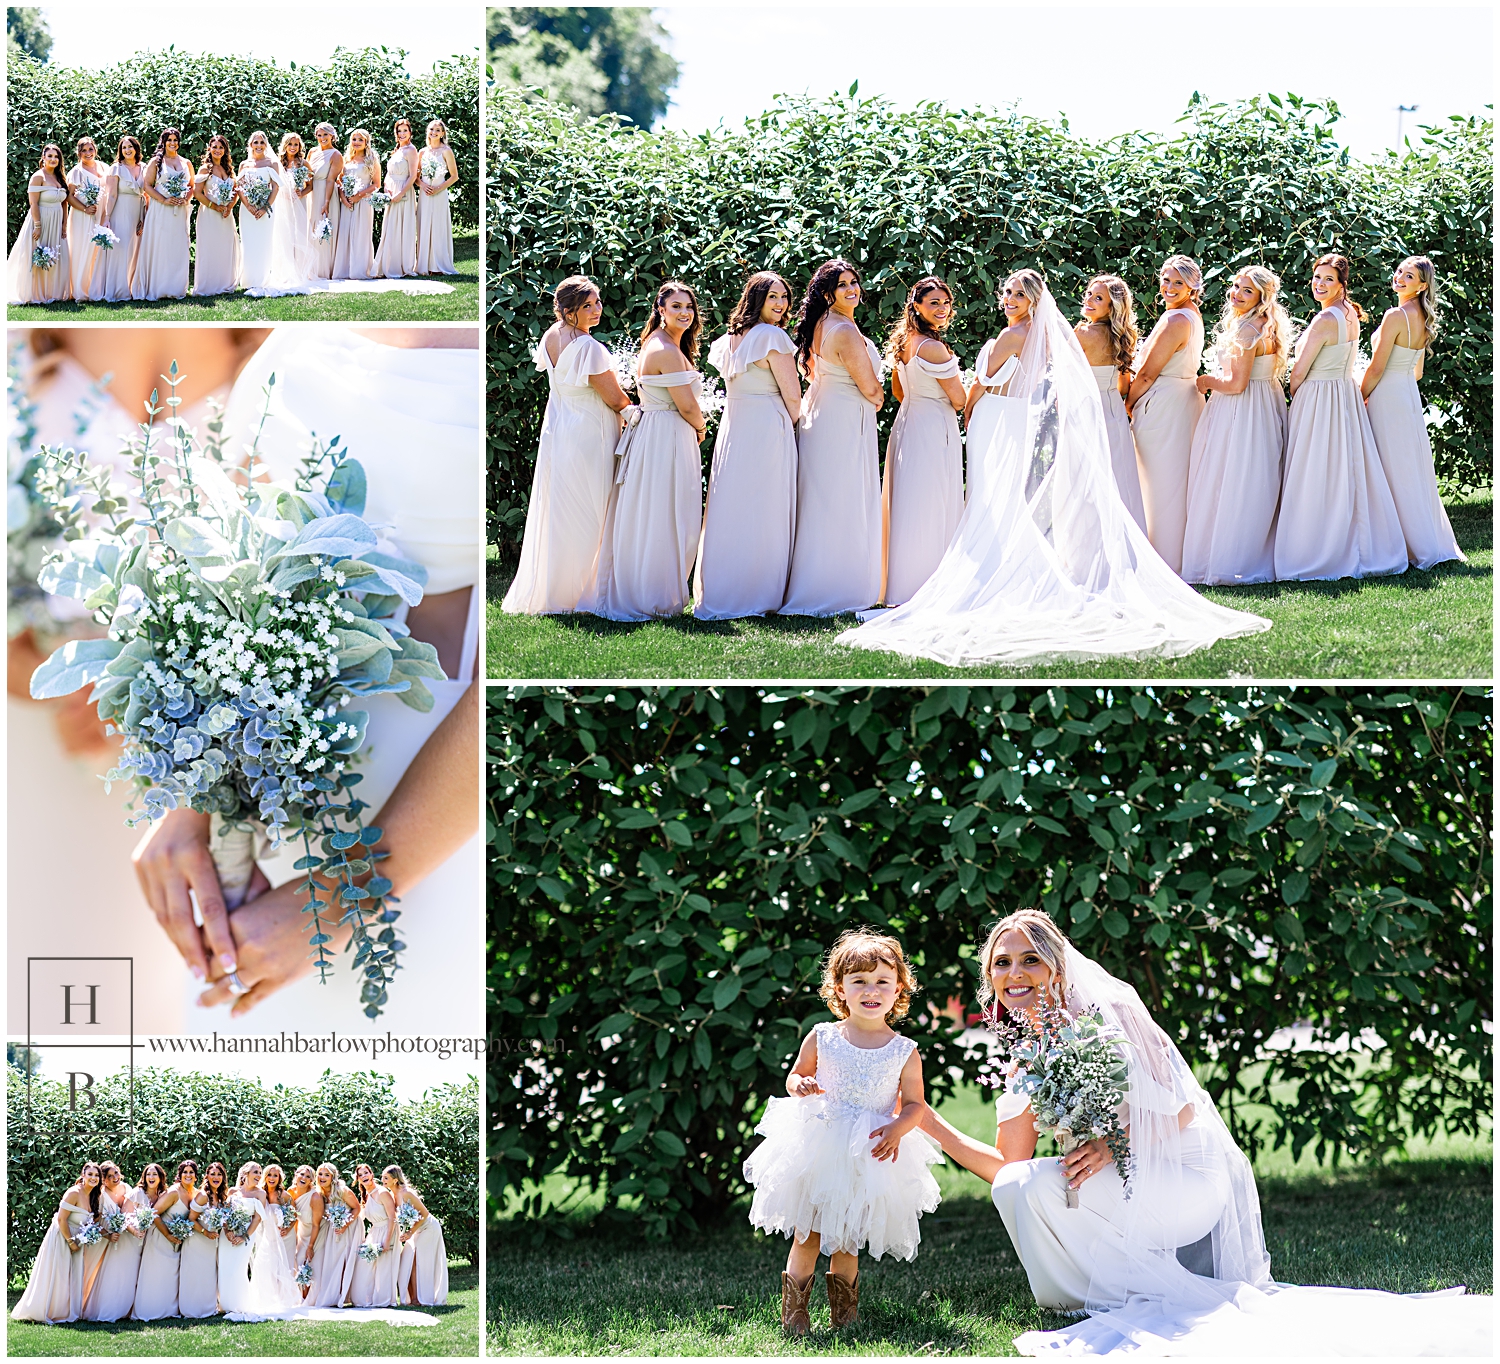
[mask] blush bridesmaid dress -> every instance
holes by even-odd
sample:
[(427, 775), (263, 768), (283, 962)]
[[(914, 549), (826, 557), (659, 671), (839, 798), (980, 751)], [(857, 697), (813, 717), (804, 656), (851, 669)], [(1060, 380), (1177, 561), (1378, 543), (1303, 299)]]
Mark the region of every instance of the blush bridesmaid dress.
[[(132, 298), (137, 301), (185, 297), (188, 291), (191, 201), (180, 205), (170, 205), (149, 196), (132, 285)], [(190, 190), (193, 172), (190, 164), (179, 157), (172, 160), (164, 160), (155, 178), (159, 193), (162, 178), (174, 172), (182, 174)]]
[(91, 188), (96, 194), (93, 214), (80, 211), (76, 206), (70, 207), (67, 227), (70, 297), (78, 301), (90, 298), (90, 283), (97, 252), (90, 239), (98, 226), (103, 220), (99, 212), (104, 186), (103, 176), (79, 164), (74, 166), (67, 174), (68, 183), (73, 186), (75, 197), (82, 198), (85, 188)]
[[(449, 192), (446, 188), (432, 195), (419, 186), (416, 211), (417, 233), (416, 274), (455, 274)], [(427, 185), (440, 184), (447, 176), (446, 160), (442, 156), (424, 151), (419, 168), (422, 179)]]
[[(368, 280), (374, 273), (374, 253), (372, 249), (374, 208), (368, 195), (351, 206), (341, 205), (331, 279)], [(362, 192), (372, 184), (371, 160), (374, 154), (368, 152), (365, 160), (353, 163), (346, 157), (344, 164), (345, 175), (352, 175), (356, 182), (356, 193)]]
[(386, 162), (385, 189), (393, 200), (384, 211), (379, 246), (372, 275), (387, 278), (401, 278), (417, 275), (417, 199), (421, 189), (413, 187), (417, 157), (414, 149), (409, 146), (397, 148)]
[[(29, 207), (8, 260), (9, 282), (9, 302), (16, 304), (47, 304), (70, 297), (70, 272), (67, 240), (63, 229), (64, 207), (67, 197), (67, 190), (47, 182), (39, 192), (37, 228), (34, 233)], [(36, 245), (50, 246), (58, 251), (58, 259), (49, 269), (35, 269), (31, 264)]]
[(1190, 324), (1189, 340), (1170, 357), (1147, 392), (1137, 401), (1131, 420), (1136, 449), (1148, 539), (1172, 571), (1181, 573), (1189, 465), (1195, 428), (1204, 408), (1204, 397), (1196, 389), (1204, 338), (1203, 318), (1193, 309), (1170, 309), (1163, 313), (1152, 333), (1162, 330), (1173, 316), (1184, 316)]
[(144, 209), (143, 174), (139, 167), (134, 171), (118, 161), (111, 167), (108, 179), (114, 182), (110, 190), (107, 223), (118, 238), (118, 243), (108, 251), (95, 248), (96, 256), (90, 279), (90, 300), (118, 302), (130, 300), (132, 279), (140, 242), (139, 226)]
[[(196, 216), (196, 252), (194, 264), (193, 292), (195, 296), (207, 296), (231, 292), (236, 288), (241, 272), (241, 243), (232, 210), (227, 216), (200, 204)], [(233, 185), (233, 181), (207, 172), (197, 178), (206, 198), (213, 186)], [(248, 218), (248, 211), (242, 208), (242, 212)]]

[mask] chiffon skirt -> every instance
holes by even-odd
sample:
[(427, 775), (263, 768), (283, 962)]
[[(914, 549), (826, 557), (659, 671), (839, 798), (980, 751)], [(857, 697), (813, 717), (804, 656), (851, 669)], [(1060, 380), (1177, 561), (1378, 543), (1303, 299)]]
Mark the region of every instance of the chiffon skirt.
[(963, 448), (955, 412), (945, 400), (908, 397), (896, 415), (888, 443), (883, 494), (886, 532), (885, 604), (893, 606), (905, 602), (924, 584), (945, 553), (963, 510)]
[(314, 1251), (314, 1281), (305, 1303), (320, 1307), (341, 1307), (347, 1295), (353, 1271), (351, 1260), (361, 1240), (361, 1225), (356, 1219), (339, 1234), (326, 1220), (320, 1227), (319, 1238)]
[(613, 490), (602, 533), (594, 613), (615, 620), (644, 620), (681, 614), (689, 599), (689, 580), (702, 530), (701, 459), (693, 428), (674, 410), (644, 408)]
[(29, 1276), (26, 1288), (11, 1315), (16, 1320), (49, 1323), (69, 1322), (78, 1319), (82, 1309), (84, 1268), (82, 1252), (70, 1252), (66, 1240), (54, 1221), (48, 1228)]
[(1112, 387), (1100, 392), (1110, 449), (1111, 463), (1117, 487), (1128, 511), (1143, 532), (1147, 527), (1135, 438), (1123, 400), (1117, 388)]
[(397, 1278), (401, 1263), (401, 1247), (396, 1243), (372, 1262), (356, 1256), (353, 1262), (349, 1291), (350, 1303), (356, 1307), (386, 1307), (399, 1305)]
[(119, 302), (131, 299), (131, 282), (140, 242), (137, 230), (143, 200), (140, 195), (120, 195), (111, 208), (107, 223), (119, 239), (117, 245), (105, 251), (94, 247), (95, 259), (90, 278), (90, 300)]
[(1273, 552), (1286, 426), (1286, 405), (1279, 384), (1269, 379), (1252, 380), (1241, 394), (1212, 393), (1195, 433), (1191, 456), (1181, 574), (1186, 582), (1198, 584), (1264, 583), (1275, 578)]
[(145, 216), (130, 296), (137, 301), (185, 297), (188, 291), (190, 205), (171, 207), (152, 200)]
[(121, 1232), (117, 1240), (107, 1248), (96, 1280), (82, 1314), (83, 1319), (97, 1321), (117, 1321), (128, 1317), (133, 1307), (145, 1240), (127, 1230)]
[[(45, 304), (69, 298), (70, 278), (67, 241), (62, 232), (62, 206), (44, 201), (39, 206), (40, 234), (34, 237), (29, 212), (23, 221), (8, 261), (10, 303)], [(60, 249), (59, 259), (50, 269), (32, 269), (31, 257), (37, 244)]]
[(356, 203), (352, 209), (341, 206), (341, 212), (337, 229), (337, 243), (333, 259), (331, 279), (369, 280), (375, 274), (372, 244), (374, 209), (368, 196)]
[(416, 212), (417, 244), (415, 273), (420, 275), (437, 273), (455, 274), (449, 190), (430, 195), (421, 190), (419, 184)]
[(218, 295), (236, 289), (241, 273), (241, 245), (233, 214), (226, 217), (200, 205), (196, 218), (197, 235), (193, 290), (195, 296)]
[[(327, 242), (317, 242), (315, 234), (324, 215), (314, 206), (309, 208), (308, 223), (309, 238), (314, 244), (313, 262), (310, 272), (311, 278), (332, 279), (334, 263), (338, 245), (342, 204), (336, 189), (329, 200), (327, 217), (330, 225), (330, 234)], [(314, 205), (321, 199), (322, 185), (315, 182), (315, 187), (309, 198), (310, 205)]]
[[(430, 1215), (421, 1230), (401, 1248), (398, 1278), (399, 1299), (402, 1304), (445, 1305), (448, 1292), (448, 1271), (446, 1249), (440, 1220)], [(416, 1276), (416, 1291), (414, 1299), (411, 1294), (411, 1279), (414, 1268)]]
[(822, 1254), (867, 1252), (878, 1260), (888, 1253), (898, 1260), (914, 1259), (920, 1242), (920, 1217), (938, 1206), (942, 1197), (929, 1167), (945, 1160), (939, 1148), (919, 1130), (902, 1137), (898, 1159), (878, 1162), (870, 1154), (875, 1142), (867, 1134), (890, 1122), (890, 1115), (819, 1097), (805, 1098), (771, 1098), (756, 1133), (764, 1138), (744, 1162), (744, 1179), (755, 1187), (749, 1221), (760, 1230), (805, 1240), (813, 1232), (820, 1236)]
[(1339, 377), (1304, 381), (1291, 401), (1281, 501), (1274, 545), (1275, 577), (1279, 580), (1320, 580), (1402, 573), (1408, 565), (1407, 545), (1359, 392), (1352, 378)]
[(90, 239), (102, 220), (97, 211), (92, 215), (71, 208), (69, 212), (67, 229), (69, 285), (69, 297), (76, 300), (85, 300), (91, 296), (91, 280), (97, 252)]
[(777, 611), (785, 597), (795, 529), (798, 452), (793, 425), (779, 393), (729, 397), (715, 442), (695, 582), (694, 617), (709, 620), (746, 617)]
[(133, 1319), (148, 1320), (179, 1316), (178, 1300), (180, 1253), (156, 1225), (148, 1232), (142, 1254), (134, 1304), (130, 1314)]
[(417, 247), (416, 217), (417, 213), (415, 192), (408, 192), (403, 198), (390, 204), (384, 212), (379, 246), (373, 274), (384, 278), (399, 278), (416, 275)]
[(219, 1285), (218, 1264), (220, 1247), (227, 1243), (221, 1233), (211, 1239), (195, 1230), (184, 1244), (179, 1254), (180, 1270), (179, 1274), (178, 1309), (182, 1317), (203, 1318), (215, 1315), (219, 1309)]
[(1174, 572), (1181, 572), (1189, 468), (1194, 432), (1204, 407), (1204, 397), (1197, 391), (1195, 379), (1163, 376), (1159, 376), (1135, 406), (1132, 423), (1148, 537), (1156, 551)]
[(1388, 370), (1365, 403), (1370, 426), (1395, 505), (1410, 562), (1423, 570), (1442, 562), (1463, 559), (1437, 488), (1433, 456), (1418, 385), (1412, 373), (1392, 374)]

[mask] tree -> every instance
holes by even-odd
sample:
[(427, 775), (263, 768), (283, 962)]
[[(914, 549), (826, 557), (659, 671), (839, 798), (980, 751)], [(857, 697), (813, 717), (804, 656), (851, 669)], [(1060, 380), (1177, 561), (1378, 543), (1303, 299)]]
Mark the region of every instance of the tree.
[(503, 85), (546, 88), (552, 98), (573, 105), (588, 117), (613, 111), (642, 129), (649, 129), (666, 110), (680, 67), (659, 43), (668, 36), (647, 8), (544, 7), (491, 8), (488, 19), (488, 46), (495, 80)]
[(37, 8), (12, 7), (7, 9), (7, 56), (12, 61), (24, 55), (43, 62), (48, 59), (52, 45), (52, 38), (41, 10)]
[(34, 1077), (40, 1071), (42, 1060), (40, 1053), (19, 1043), (7, 1042), (7, 1063), (23, 1076), (30, 1075)]

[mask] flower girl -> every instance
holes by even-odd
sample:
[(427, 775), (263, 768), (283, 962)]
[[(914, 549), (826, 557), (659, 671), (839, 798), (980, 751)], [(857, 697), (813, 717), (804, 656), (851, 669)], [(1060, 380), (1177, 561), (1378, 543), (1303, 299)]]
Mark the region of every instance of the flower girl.
[[(744, 1162), (745, 1179), (756, 1188), (749, 1219), (760, 1230), (793, 1238), (782, 1280), (782, 1325), (793, 1336), (810, 1329), (809, 1301), (819, 1253), (830, 1256), (831, 1272), (826, 1276), (831, 1322), (836, 1330), (858, 1317), (858, 1251), (866, 1248), (877, 1260), (888, 1251), (900, 1259), (914, 1259), (920, 1239), (919, 1217), (939, 1206), (940, 1191), (928, 1167), (944, 1159), (938, 1147), (916, 1128), (926, 1110), (920, 1054), (914, 1042), (895, 1033), (889, 1024), (905, 1016), (916, 985), (898, 940), (863, 930), (842, 933), (828, 956), (820, 993), (839, 1022), (817, 1024), (804, 1042), (787, 1078), (788, 1098), (772, 1098), (756, 1133), (766, 1138)], [(905, 1138), (906, 1159), (897, 1159)]]

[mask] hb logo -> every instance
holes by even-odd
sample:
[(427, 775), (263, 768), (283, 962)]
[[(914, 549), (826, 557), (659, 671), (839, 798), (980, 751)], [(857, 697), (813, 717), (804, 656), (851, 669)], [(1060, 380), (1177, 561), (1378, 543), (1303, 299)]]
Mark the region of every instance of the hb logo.
[[(27, 1052), (36, 1046), (42, 1054), (85, 1051), (85, 1056), (61, 1058), (64, 1063), (48, 1069), (52, 1079), (65, 1077), (69, 1113), (99, 1111), (98, 1076), (119, 1067), (130, 1069), (129, 1118), (133, 1119), (134, 1024), (133, 1019), (133, 957), (28, 957), (27, 962)], [(28, 1061), (26, 1071), (29, 1118), (34, 1065)], [(116, 1059), (106, 1059), (109, 1052), (124, 1052)], [(84, 1068), (96, 1062), (94, 1072)]]

